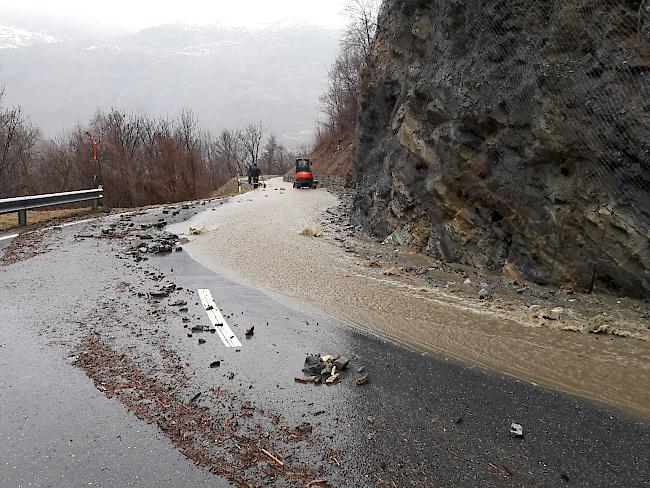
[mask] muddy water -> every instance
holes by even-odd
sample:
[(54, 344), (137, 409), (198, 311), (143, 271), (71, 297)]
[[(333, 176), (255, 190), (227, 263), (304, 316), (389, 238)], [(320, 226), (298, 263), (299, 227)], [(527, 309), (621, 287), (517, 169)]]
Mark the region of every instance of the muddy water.
[(606, 337), (529, 326), (482, 302), (461, 298), (437, 289), (414, 286), (397, 277), (384, 276), (382, 270), (363, 266), (362, 262), (327, 239), (299, 235), (306, 227), (316, 231), (322, 211), (338, 203), (336, 197), (324, 191), (293, 190), (290, 185), (275, 179), (270, 182), (267, 189), (238, 196), (215, 211), (204, 212), (186, 223), (173, 226), (171, 230), (180, 234), (187, 233), (189, 226), (205, 230), (200, 236), (193, 236), (185, 248), (203, 265), (246, 283), (273, 291), (290, 298), (316, 306), (357, 326), (369, 329), (394, 340), (422, 350), (453, 358), (610, 404), (630, 413), (650, 419), (650, 342), (628, 338)]

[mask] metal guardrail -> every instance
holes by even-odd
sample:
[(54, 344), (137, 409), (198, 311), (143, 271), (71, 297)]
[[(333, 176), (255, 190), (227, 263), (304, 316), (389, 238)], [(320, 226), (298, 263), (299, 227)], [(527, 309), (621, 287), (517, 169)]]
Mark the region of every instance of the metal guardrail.
[(85, 201), (93, 201), (93, 208), (99, 207), (101, 197), (103, 199), (103, 186), (96, 189), (85, 190), (57, 193), (0, 199), (0, 214), (18, 212), (19, 225), (27, 225), (27, 210), (38, 208), (74, 203)]

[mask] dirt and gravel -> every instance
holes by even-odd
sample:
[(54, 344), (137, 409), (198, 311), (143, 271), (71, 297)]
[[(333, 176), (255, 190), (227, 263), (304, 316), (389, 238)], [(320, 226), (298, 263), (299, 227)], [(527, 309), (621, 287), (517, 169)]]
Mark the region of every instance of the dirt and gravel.
[[(633, 414), (650, 418), (650, 307), (647, 302), (604, 295), (582, 295), (565, 290), (540, 287), (522, 280), (489, 275), (466, 267), (448, 265), (391, 242), (377, 243), (366, 237), (348, 222), (349, 194), (343, 189), (308, 191), (295, 191), (286, 183), (274, 178), (266, 189), (235, 197), (232, 204), (218, 212), (203, 212), (188, 222), (172, 226), (172, 231), (186, 236), (191, 241), (184, 247), (201, 263), (211, 269), (278, 294), (280, 298), (323, 309), (355, 326), (362, 327), (418, 349), (457, 359), (610, 404)], [(202, 229), (201, 235), (189, 235), (189, 227)]]
[[(362, 258), (339, 247), (335, 231), (352, 232), (320, 221), (321, 211), (334, 210), (339, 201), (332, 193), (284, 190), (279, 185), (228, 200), (163, 206), (42, 232), (38, 238), (25, 234), (4, 250), (8, 256), (21, 255), (0, 265), (0, 369), (0, 406), (6, 415), (0, 416), (0, 456), (6, 460), (0, 472), (11, 486), (78, 486), (80, 481), (98, 486), (335, 486), (384, 487), (407, 486), (643, 486), (650, 481), (647, 465), (650, 436), (647, 424), (577, 398), (398, 345), (316, 308), (318, 301), (299, 298), (314, 287), (303, 281), (292, 300), (274, 290), (247, 286), (233, 267), (230, 277), (200, 265), (192, 256), (202, 241), (232, 235), (229, 226), (240, 224), (241, 239), (231, 249), (234, 259), (256, 263), (253, 276), (268, 279), (267, 268), (286, 280), (290, 279), (272, 259), (295, 263), (291, 270), (300, 277), (305, 269), (296, 264), (312, 262), (313, 281), (322, 285), (323, 307), (331, 310), (332, 291), (323, 285), (323, 263), (303, 251), (330, 253), (330, 265), (341, 270), (343, 292), (350, 291), (344, 275)], [(197, 290), (209, 288), (242, 347), (225, 348), (199, 299)], [(290, 257), (273, 250), (287, 217), (285, 206), (297, 213), (285, 238), (293, 245)], [(261, 245), (255, 237), (260, 220), (276, 227), (263, 232), (266, 252), (243, 256), (248, 241)], [(187, 227), (187, 243), (171, 223)], [(523, 437), (510, 435), (513, 423), (521, 425)], [(213, 252), (225, 266), (231, 257)], [(295, 380), (301, 376), (315, 377), (304, 383)], [(309, 215), (310, 202), (319, 209)], [(637, 344), (638, 339), (614, 337)], [(361, 288), (356, 299), (366, 299)]]

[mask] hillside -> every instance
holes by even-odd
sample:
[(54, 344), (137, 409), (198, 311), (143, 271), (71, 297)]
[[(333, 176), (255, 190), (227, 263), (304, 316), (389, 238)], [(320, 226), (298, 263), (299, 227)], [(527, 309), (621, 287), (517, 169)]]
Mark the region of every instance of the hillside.
[(589, 290), (594, 286), (618, 288), (638, 297), (650, 295), (650, 124), (647, 114), (650, 107), (650, 45), (647, 15), (636, 2), (620, 1), (596, 4), (587, 0), (558, 4), (539, 2), (468, 2), (388, 0), (380, 19), (371, 65), (367, 75), (352, 171), (356, 187), (355, 220), (382, 239), (392, 234), (397, 242), (411, 243), (444, 260), (531, 278), (539, 283), (565, 284), (569, 289)]
[(310, 156), (316, 174), (325, 175), (338, 175), (344, 177), (348, 177), (351, 169), (351, 162), (354, 137), (354, 133), (348, 133), (335, 136), (321, 138), (317, 143)]

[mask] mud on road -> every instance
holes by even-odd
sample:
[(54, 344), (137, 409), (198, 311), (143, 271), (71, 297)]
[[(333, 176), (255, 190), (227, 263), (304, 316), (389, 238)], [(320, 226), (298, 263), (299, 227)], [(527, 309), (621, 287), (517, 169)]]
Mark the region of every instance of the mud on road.
[[(275, 292), (281, 300), (292, 301), (322, 309), (354, 326), (361, 327), (417, 349), (452, 358), (607, 403), (634, 415), (650, 418), (650, 311), (648, 303), (604, 295), (582, 295), (536, 286), (522, 281), (487, 275), (466, 267), (453, 267), (416, 253), (394, 242), (374, 243), (348, 222), (346, 203), (328, 191), (297, 191), (279, 179), (273, 179), (267, 188), (234, 198), (232, 204), (220, 211), (200, 213), (188, 222), (172, 226), (171, 230), (192, 240), (185, 248), (201, 263), (213, 270), (249, 284)], [(189, 235), (189, 227), (203, 229), (201, 235)], [(486, 292), (486, 299), (478, 299), (482, 290)]]
[[(75, 485), (80, 479), (109, 487), (116, 478), (133, 486), (378, 486), (643, 486), (648, 483), (647, 454), (650, 447), (649, 426), (566, 395), (406, 348), (360, 329), (314, 306), (318, 301), (301, 300), (302, 287), (290, 299), (276, 291), (247, 286), (238, 275), (215, 272), (196, 262), (194, 245), (222, 233), (228, 237), (229, 213), (254, 202), (286, 197), (289, 192), (268, 188), (266, 192), (202, 204), (168, 206), (47, 231), (35, 239), (24, 236), (13, 243), (10, 252), (22, 257), (0, 267), (2, 371), (11, 371), (0, 383), (3, 411), (11, 411), (0, 422), (8, 436), (0, 438), (0, 453), (7, 462), (0, 470), (13, 485)], [(110, 410), (122, 408), (123, 419), (111, 421), (118, 438), (148, 429), (145, 461), (138, 454), (93, 458), (101, 446), (111, 446), (103, 451), (120, 452), (120, 446), (95, 432), (85, 435), (78, 426), (99, 425)], [(331, 252), (330, 266), (346, 271), (339, 258), (355, 263), (359, 257), (319, 238), (298, 234), (312, 223), (302, 210), (321, 193), (300, 191), (292, 205), (300, 214), (288, 239), (303, 239), (307, 246)], [(313, 354), (343, 355), (351, 361), (334, 384), (298, 383), (306, 356)], [(45, 381), (68, 386), (53, 404), (46, 385), (11, 396), (28, 381), (19, 372), (44, 360), (55, 370)], [(208, 290), (242, 347), (226, 347), (197, 290)], [(21, 417), (19, 412), (36, 410), (42, 402), (64, 427), (40, 439), (49, 449), (41, 449), (33, 442), (40, 428), (34, 419)], [(214, 215), (214, 229), (191, 222), (194, 241), (187, 243), (171, 234), (169, 224), (183, 222), (199, 212), (197, 220)], [(223, 265), (246, 256), (247, 233), (226, 254), (218, 255)], [(23, 355), (6, 354), (24, 341), (43, 343), (48, 355), (25, 350)], [(279, 203), (274, 214), (263, 219), (279, 231), (284, 203)], [(81, 464), (68, 455), (71, 440), (86, 453)], [(512, 422), (523, 425), (523, 438), (509, 434)], [(320, 210), (331, 208), (338, 200), (326, 193)], [(253, 208), (240, 225), (258, 225)], [(265, 234), (269, 259), (274, 255), (272, 232)], [(304, 248), (297, 245), (291, 261), (302, 260)], [(92, 414), (82, 407), (92, 395), (95, 408)], [(265, 266), (256, 266), (254, 276), (266, 276)], [(170, 447), (183, 455), (180, 460), (169, 455)], [(78, 385), (80, 370), (87, 376), (86, 384)], [(98, 407), (96, 394), (105, 399)], [(149, 469), (137, 474), (145, 462)], [(367, 374), (367, 384), (357, 384)]]

